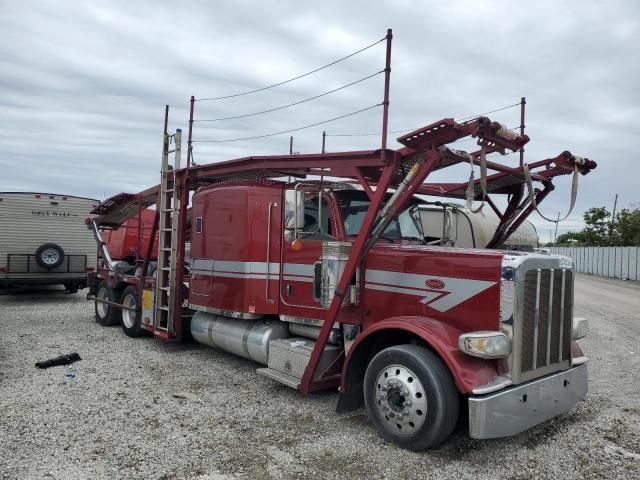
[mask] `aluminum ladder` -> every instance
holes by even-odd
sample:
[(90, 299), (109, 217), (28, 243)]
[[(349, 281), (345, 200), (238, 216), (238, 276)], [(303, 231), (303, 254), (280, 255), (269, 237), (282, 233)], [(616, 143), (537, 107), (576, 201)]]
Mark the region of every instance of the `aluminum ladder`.
[[(177, 129), (175, 134), (168, 134), (165, 126), (164, 136), (160, 187), (158, 207), (159, 220), (158, 225), (158, 259), (155, 296), (154, 328), (157, 333), (165, 332), (169, 334), (173, 332), (173, 321), (175, 316), (173, 299), (176, 293), (176, 276), (177, 260), (176, 249), (178, 237), (178, 216), (180, 208), (180, 200), (176, 185), (174, 172), (180, 168), (181, 144), (181, 130)], [(174, 154), (174, 161), (172, 166), (169, 162), (170, 154)]]

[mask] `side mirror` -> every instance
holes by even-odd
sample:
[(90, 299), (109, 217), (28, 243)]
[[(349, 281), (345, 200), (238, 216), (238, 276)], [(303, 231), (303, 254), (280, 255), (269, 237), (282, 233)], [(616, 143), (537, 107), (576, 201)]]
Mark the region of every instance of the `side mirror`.
[(284, 228), (288, 230), (295, 230), (304, 228), (304, 192), (297, 190), (285, 190), (284, 213)]
[(443, 233), (441, 245), (455, 246), (457, 239), (457, 217), (458, 213), (457, 209), (450, 209), (444, 206), (443, 217)]

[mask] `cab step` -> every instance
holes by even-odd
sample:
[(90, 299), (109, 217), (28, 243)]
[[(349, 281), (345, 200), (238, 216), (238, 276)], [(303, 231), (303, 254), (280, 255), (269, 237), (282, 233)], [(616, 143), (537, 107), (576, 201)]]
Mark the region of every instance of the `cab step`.
[[(259, 374), (275, 380), (293, 388), (298, 389), (317, 341), (301, 337), (292, 338), (274, 339), (269, 342), (268, 368), (263, 368), (256, 370)], [(326, 345), (321, 355), (316, 372), (316, 378), (320, 377), (338, 358), (340, 354), (340, 347), (336, 345)]]
[(287, 374), (271, 368), (260, 368), (256, 370), (258, 374), (276, 381), (297, 390), (300, 384), (300, 378)]

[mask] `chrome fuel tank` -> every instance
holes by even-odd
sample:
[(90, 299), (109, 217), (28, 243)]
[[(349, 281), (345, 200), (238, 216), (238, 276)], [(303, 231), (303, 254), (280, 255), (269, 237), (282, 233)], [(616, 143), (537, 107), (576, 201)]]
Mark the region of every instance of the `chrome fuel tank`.
[(287, 338), (291, 337), (287, 323), (279, 320), (266, 320), (262, 319), (254, 320), (236, 319), (199, 311), (194, 314), (191, 320), (191, 334), (196, 341), (255, 361), (262, 364), (267, 364), (269, 344), (271, 340)]

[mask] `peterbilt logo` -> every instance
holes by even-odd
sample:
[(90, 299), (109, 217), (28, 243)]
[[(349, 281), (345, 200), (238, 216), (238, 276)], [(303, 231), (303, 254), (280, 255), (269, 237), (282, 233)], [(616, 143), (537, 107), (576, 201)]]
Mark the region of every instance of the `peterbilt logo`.
[(439, 279), (431, 278), (425, 281), (425, 283), (427, 287), (438, 290), (442, 289), (445, 287), (445, 283), (441, 280)]

